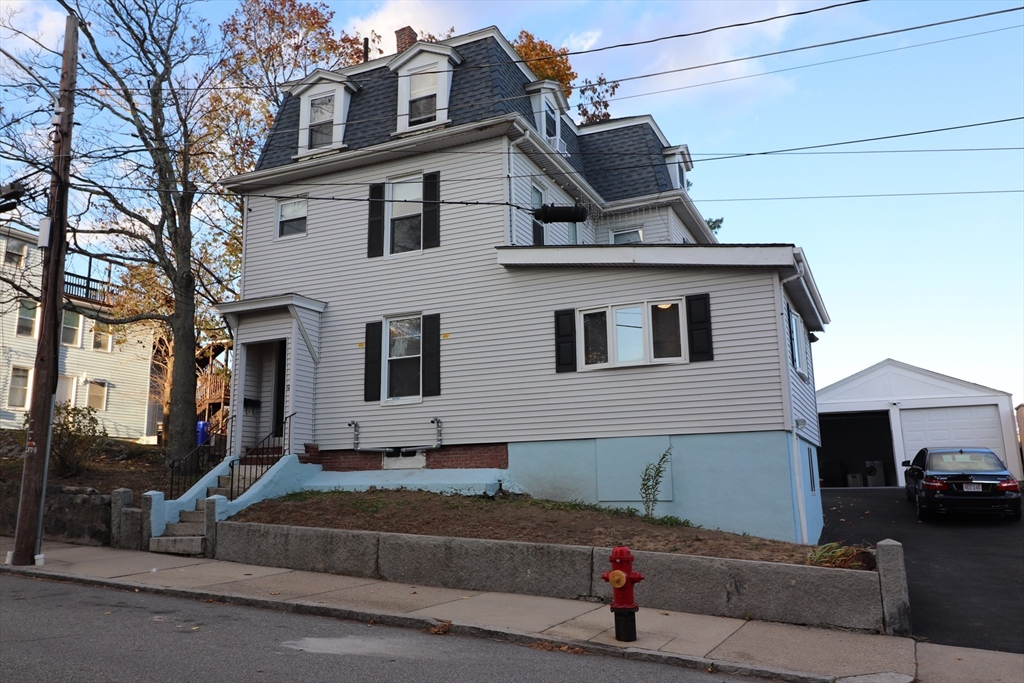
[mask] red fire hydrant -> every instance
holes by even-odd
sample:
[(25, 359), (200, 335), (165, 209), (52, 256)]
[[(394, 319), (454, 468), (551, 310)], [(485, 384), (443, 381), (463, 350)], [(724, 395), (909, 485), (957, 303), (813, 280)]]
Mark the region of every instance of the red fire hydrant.
[(610, 558), (612, 570), (602, 574), (602, 579), (610, 583), (613, 589), (613, 600), (611, 607), (614, 617), (616, 641), (630, 642), (637, 641), (635, 615), (638, 610), (638, 606), (635, 601), (633, 585), (643, 580), (645, 576), (633, 570), (632, 564), (634, 557), (627, 546), (619, 545), (613, 549)]

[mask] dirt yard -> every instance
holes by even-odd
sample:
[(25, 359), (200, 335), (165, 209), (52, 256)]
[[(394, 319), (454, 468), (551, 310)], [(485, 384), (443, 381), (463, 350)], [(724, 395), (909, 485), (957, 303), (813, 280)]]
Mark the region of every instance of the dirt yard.
[[(680, 524), (668, 526), (645, 520), (641, 516), (579, 503), (563, 503), (516, 496), (492, 499), (481, 497), (449, 496), (416, 491), (392, 491), (300, 493), (260, 503), (241, 512), (231, 521), (445, 536), (606, 547), (624, 543), (632, 549), (807, 565), (810, 547)], [(874, 564), (861, 553), (848, 553), (847, 566), (860, 564), (865, 569)]]

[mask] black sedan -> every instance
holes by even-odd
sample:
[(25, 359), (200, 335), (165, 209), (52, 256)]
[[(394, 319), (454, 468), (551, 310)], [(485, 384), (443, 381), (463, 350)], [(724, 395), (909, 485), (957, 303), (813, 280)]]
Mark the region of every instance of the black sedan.
[(986, 448), (926, 448), (919, 451), (912, 461), (903, 461), (907, 500), (916, 503), (918, 519), (924, 521), (936, 513), (962, 512), (1001, 513), (1015, 521), (1021, 521), (1022, 505), (1020, 485), (995, 453)]

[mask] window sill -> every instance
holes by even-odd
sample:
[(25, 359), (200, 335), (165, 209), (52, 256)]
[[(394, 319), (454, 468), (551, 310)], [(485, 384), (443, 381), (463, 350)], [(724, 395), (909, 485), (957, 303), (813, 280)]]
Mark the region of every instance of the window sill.
[(810, 379), (808, 374), (804, 370), (797, 368), (796, 373), (804, 383), (809, 383)]
[(341, 142), (341, 144), (315, 148), (306, 150), (293, 155), (291, 158), (295, 160), (305, 159), (334, 152), (344, 151), (348, 146)]
[(452, 123), (450, 119), (446, 119), (442, 121), (434, 121), (427, 123), (410, 126), (402, 130), (397, 130), (389, 135), (393, 138), (402, 138), (402, 137), (436, 129), (440, 129), (448, 126)]
[(413, 397), (406, 397), (387, 399), (381, 402), (381, 405), (385, 407), (390, 406), (395, 406), (417, 404), (422, 403), (422, 396), (415, 396)]
[(653, 367), (671, 365), (689, 365), (689, 360), (681, 358), (674, 359), (661, 359), (639, 362), (612, 364), (611, 363), (579, 366), (576, 370), (583, 372), (629, 368)]

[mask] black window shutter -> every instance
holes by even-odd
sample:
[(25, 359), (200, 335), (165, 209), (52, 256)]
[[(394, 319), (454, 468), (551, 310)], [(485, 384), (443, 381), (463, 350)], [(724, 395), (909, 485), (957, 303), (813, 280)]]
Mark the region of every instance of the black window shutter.
[(576, 356), (576, 340), (575, 321), (576, 315), (574, 309), (567, 309), (554, 312), (556, 353), (556, 373), (573, 372), (577, 371)]
[(436, 396), (441, 394), (440, 369), (440, 316), (436, 314), (422, 316), (422, 396)]
[(687, 326), (690, 362), (709, 361), (713, 360), (712, 336), (710, 310), (710, 298), (708, 293), (686, 296)]
[(533, 246), (544, 246), (544, 224), (534, 220), (532, 224), (532, 228), (533, 232), (532, 236), (533, 240)]
[(439, 172), (424, 173), (422, 193), (423, 205), (422, 211), (423, 249), (440, 247), (440, 203)]
[(383, 257), (385, 228), (384, 221), (384, 210), (385, 188), (384, 184), (371, 184), (369, 190), (369, 208), (367, 254), (368, 258)]
[(366, 324), (364, 368), (364, 402), (379, 401), (381, 397), (381, 351), (383, 324), (379, 321)]

